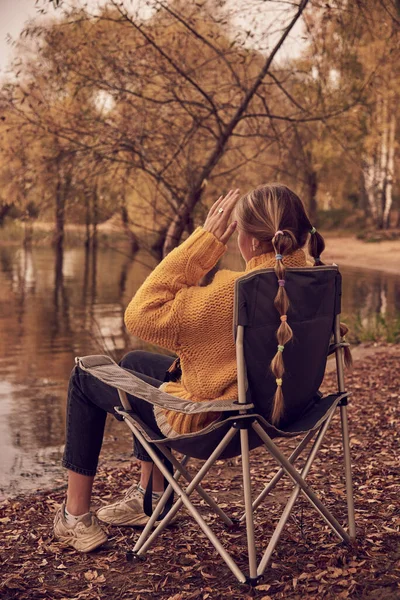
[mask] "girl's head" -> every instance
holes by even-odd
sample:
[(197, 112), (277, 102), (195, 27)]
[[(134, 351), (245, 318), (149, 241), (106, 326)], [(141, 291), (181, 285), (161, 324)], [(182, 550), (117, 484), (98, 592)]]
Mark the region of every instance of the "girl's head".
[[(312, 226), (300, 198), (291, 190), (287, 186), (279, 184), (271, 184), (269, 185), (262, 185), (242, 196), (235, 208), (235, 219), (237, 220), (238, 244), (241, 254), (247, 263), (254, 255), (275, 251), (283, 255), (289, 254), (304, 246), (312, 230)], [(325, 248), (322, 236), (316, 232), (309, 237), (309, 251), (316, 265), (321, 264), (320, 255)], [(281, 231), (283, 235), (274, 238), (277, 231)]]
[(284, 400), (282, 390), (282, 379), (285, 372), (283, 354), (286, 344), (290, 342), (293, 337), (293, 333), (289, 323), (287, 313), (289, 306), (289, 300), (285, 287), (285, 274), (284, 257), (303, 247), (309, 238), (309, 253), (314, 259), (314, 265), (322, 265), (320, 255), (324, 249), (325, 245), (322, 237), (311, 224), (301, 201), (297, 195), (286, 186), (277, 184), (260, 186), (242, 197), (235, 208), (235, 217), (237, 221), (238, 245), (243, 258), (248, 262), (253, 256), (268, 252), (275, 252), (275, 271), (277, 278), (277, 292), (274, 303), (279, 315), (280, 322), (276, 333), (277, 343), (277, 351), (271, 362), (271, 369), (276, 381), (276, 390), (273, 400), (271, 422), (276, 425), (284, 413)]

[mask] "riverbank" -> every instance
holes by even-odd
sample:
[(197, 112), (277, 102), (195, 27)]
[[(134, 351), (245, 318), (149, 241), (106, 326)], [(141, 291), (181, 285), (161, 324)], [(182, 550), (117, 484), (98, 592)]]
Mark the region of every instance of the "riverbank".
[[(187, 600), (226, 598), (230, 600), (257, 598), (261, 600), (340, 599), (353, 598), (359, 600), (397, 600), (400, 581), (400, 523), (398, 467), (398, 440), (400, 435), (398, 366), (400, 358), (400, 346), (379, 345), (364, 346), (364, 355), (356, 356), (354, 369), (347, 377), (348, 389), (353, 392), (349, 408), (356, 514), (357, 542), (351, 549), (339, 544), (306, 501), (300, 499), (264, 579), (254, 591), (238, 585), (185, 512), (175, 525), (162, 536), (143, 563), (126, 563), (125, 553), (137, 538), (137, 531), (110, 527), (108, 545), (90, 555), (79, 555), (70, 549), (64, 549), (52, 538), (51, 527), (54, 511), (65, 496), (65, 488), (8, 500), (0, 505), (0, 519), (3, 531), (0, 540), (0, 560), (3, 577), (0, 586), (1, 595), (5, 600), (74, 599), (96, 600), (100, 599)], [(309, 483), (323, 491), (324, 499), (342, 522), (346, 515), (342, 462), (340, 456), (340, 428), (337, 416), (308, 479)], [(103, 456), (94, 490), (94, 508), (119, 496), (137, 477), (137, 467), (127, 462), (111, 462), (111, 455)], [(230, 505), (229, 513), (240, 515), (241, 494), (240, 461), (233, 459), (219, 464), (207, 477), (208, 486), (215, 490), (217, 499)], [(260, 509), (256, 514), (256, 533), (260, 551), (278, 517), (282, 499), (287, 495), (290, 485), (281, 486), (266, 505), (267, 513)], [(211, 515), (209, 522), (225, 539), (239, 561), (245, 556), (245, 530), (226, 532)], [(273, 464), (260, 449), (251, 455), (252, 471), (257, 473), (257, 490), (273, 468)], [(335, 374), (327, 373), (324, 384), (326, 390), (335, 386)], [(293, 442), (285, 443), (281, 446), (292, 447)]]
[[(323, 261), (329, 263), (334, 262), (341, 266), (352, 266), (400, 275), (400, 239), (369, 242), (358, 239), (355, 235), (343, 234), (339, 231), (322, 231), (326, 244), (326, 249), (323, 255)], [(126, 230), (122, 227), (118, 218), (113, 218), (98, 226), (99, 246), (105, 243), (129, 244), (126, 234)], [(46, 222), (36, 222), (34, 226), (34, 245), (50, 244), (54, 225)], [(85, 237), (85, 226), (76, 224), (66, 224), (65, 229), (68, 246), (81, 245)], [(3, 235), (0, 245), (22, 244), (23, 236), (23, 226), (13, 222), (9, 227), (9, 235)], [(145, 246), (150, 248), (152, 239), (149, 232)]]
[(323, 258), (324, 262), (329, 263), (334, 262), (340, 266), (346, 266), (377, 270), (388, 273), (400, 275), (400, 240), (395, 240), (375, 242), (371, 243), (360, 240), (355, 237), (340, 237), (334, 234), (325, 234), (326, 248), (323, 254)]

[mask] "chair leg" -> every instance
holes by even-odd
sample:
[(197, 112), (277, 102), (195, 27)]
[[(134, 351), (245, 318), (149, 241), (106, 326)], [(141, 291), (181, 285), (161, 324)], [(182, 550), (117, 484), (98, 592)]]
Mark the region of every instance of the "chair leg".
[[(254, 512), (258, 507), (267, 495), (275, 488), (277, 484), (280, 480), (285, 474), (284, 469), (280, 468), (256, 499), (253, 503), (252, 507)], [(312, 431), (305, 436), (301, 442), (295, 449), (288, 459), (291, 464), (295, 464), (294, 463), (315, 433), (316, 432)], [(245, 519), (245, 512), (240, 518), (240, 522), (243, 522)]]
[[(356, 534), (355, 523), (353, 491), (349, 437), (346, 400), (340, 403), (340, 408), (344, 457), (345, 470), (346, 490), (348, 513), (348, 522), (350, 538), (355, 539)], [(339, 392), (345, 392), (344, 369), (344, 363), (343, 348), (337, 347), (335, 351), (336, 365), (338, 388)], [(336, 345), (340, 342), (340, 315), (336, 315), (335, 322), (334, 336)]]
[[(182, 494), (183, 491), (188, 499), (191, 494), (196, 488), (199, 482), (201, 481), (230, 441), (234, 436), (236, 431), (232, 428), (203, 465), (186, 489), (179, 488), (178, 499), (169, 511), (165, 518), (159, 524), (152, 534), (145, 543), (138, 554), (144, 553), (167, 525), (168, 523), (175, 515), (184, 502)], [(192, 511), (198, 514), (196, 510), (190, 502), (192, 509), (188, 509), (194, 518), (196, 518)], [(167, 450), (165, 453), (168, 458), (170, 453)], [(149, 445), (145, 445), (146, 451)]]
[[(269, 562), (278, 542), (295, 503), (301, 490), (300, 486), (297, 483), (283, 511), (280, 519), (275, 529), (268, 545), (258, 567), (257, 575), (261, 576), (264, 572)], [(301, 472), (302, 479), (306, 478), (326, 433), (333, 415), (333, 413), (320, 429)]]
[[(228, 527), (232, 527), (233, 523), (227, 514), (222, 510), (211, 496), (204, 490), (200, 484), (198, 484), (195, 489), (199, 494), (208, 504), (223, 521)], [(192, 481), (192, 477), (184, 466), (187, 462), (179, 462), (172, 453), (167, 450), (163, 444), (156, 446), (173, 465), (185, 478), (189, 483)], [(125, 415), (124, 419), (133, 432), (134, 431), (131, 426), (135, 427), (135, 422), (130, 415)], [(167, 516), (171, 513), (169, 512)]]
[[(223, 521), (230, 528), (233, 524), (232, 520), (229, 517), (218, 505), (215, 501), (203, 488), (199, 483), (195, 489), (198, 493), (207, 503)], [(188, 483), (192, 482), (193, 478), (184, 466), (183, 461), (179, 462), (171, 452), (166, 453), (163, 447), (159, 446), (159, 448), (178, 471), (181, 473)], [(186, 491), (187, 494), (187, 488)]]
[[(157, 519), (165, 505), (169, 497), (172, 492), (172, 486), (169, 484), (159, 501), (141, 534), (138, 539), (133, 549), (134, 554), (138, 552), (152, 531)], [(178, 481), (181, 476), (181, 471), (176, 471), (174, 475), (175, 480)], [(185, 456), (181, 462), (185, 464), (188, 462), (189, 458)]]
[(344, 403), (340, 408), (342, 431), (342, 435), (344, 455), (346, 490), (348, 513), (348, 522), (350, 538), (354, 540), (356, 536), (355, 519), (354, 507), (353, 486), (352, 481), (351, 460), (349, 438), (349, 434), (347, 412), (347, 407)]
[(264, 442), (271, 454), (275, 459), (281, 465), (292, 480), (300, 486), (301, 490), (315, 508), (338, 536), (340, 538), (347, 543), (350, 543), (350, 538), (348, 534), (319, 499), (314, 492), (305, 482), (300, 474), (280, 451), (263, 429), (258, 423), (253, 423), (252, 427), (257, 432), (259, 436)]
[(225, 448), (237, 433), (236, 429), (232, 427), (202, 467), (189, 485), (187, 489), (188, 494), (180, 488), (176, 481), (155, 452), (151, 444), (145, 439), (140, 431), (127, 421), (129, 427), (137, 437), (138, 440), (144, 447), (153, 461), (157, 466), (170, 484), (179, 498), (167, 515), (145, 542), (136, 554), (141, 555), (145, 553), (168, 523), (183, 503), (187, 509), (233, 573), (241, 583), (246, 583), (246, 577), (236, 564), (229, 554), (224, 548), (218, 539), (190, 501), (188, 495), (194, 490)]
[(250, 471), (249, 456), (248, 429), (241, 429), (240, 432), (242, 461), (243, 483), (246, 521), (246, 528), (248, 549), (249, 571), (251, 581), (257, 578), (257, 566), (255, 545), (254, 524), (252, 504)]

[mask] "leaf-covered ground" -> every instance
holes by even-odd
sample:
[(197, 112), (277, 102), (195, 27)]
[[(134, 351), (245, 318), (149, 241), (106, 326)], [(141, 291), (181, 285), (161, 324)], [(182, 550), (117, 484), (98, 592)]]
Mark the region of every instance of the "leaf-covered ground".
[[(192, 520), (184, 511), (176, 524), (164, 533), (148, 554), (145, 562), (127, 563), (125, 554), (137, 537), (137, 530), (109, 528), (109, 542), (101, 549), (88, 555), (77, 554), (71, 549), (63, 549), (52, 537), (52, 521), (55, 509), (64, 498), (65, 488), (6, 500), (0, 507), (0, 567), (0, 598), (28, 600), (94, 599), (176, 600), (228, 598), (237, 600), (249, 598), (270, 599), (337, 599), (394, 600), (400, 598), (400, 587), (399, 376), (400, 347), (387, 346), (387, 351), (361, 359), (346, 380), (353, 394), (349, 408), (356, 512), (357, 540), (352, 548), (341, 545), (304, 499), (299, 499), (269, 567), (258, 587), (254, 589), (239, 584)], [(315, 485), (321, 497), (343, 523), (346, 515), (339, 421), (336, 417), (308, 479)], [(241, 463), (237, 459), (218, 463), (206, 480), (227, 512), (236, 516), (241, 514)], [(136, 479), (137, 467), (126, 461), (117, 466), (111, 456), (105, 456), (95, 485), (94, 508), (117, 496)], [(256, 530), (259, 552), (264, 548), (291, 485), (283, 483), (256, 514)], [(245, 569), (246, 536), (244, 528), (229, 533), (210, 515), (207, 520), (223, 537), (225, 546)], [(252, 470), (257, 492), (275, 467), (264, 451), (258, 449), (252, 453)], [(328, 374), (324, 386), (334, 386), (334, 375)], [(288, 448), (294, 445), (292, 441), (283, 445)]]

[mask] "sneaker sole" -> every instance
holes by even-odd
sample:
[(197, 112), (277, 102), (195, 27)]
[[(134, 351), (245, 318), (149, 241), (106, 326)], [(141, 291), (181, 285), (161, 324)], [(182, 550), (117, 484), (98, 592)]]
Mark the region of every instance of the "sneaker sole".
[(75, 538), (71, 536), (65, 535), (59, 535), (55, 534), (56, 539), (64, 546), (71, 546), (76, 550), (83, 553), (88, 553), (102, 545), (107, 541), (107, 534), (103, 533), (93, 537), (87, 544), (82, 544), (82, 541)]
[[(105, 523), (111, 526), (134, 527), (145, 527), (149, 521), (149, 517), (143, 518), (143, 517), (135, 519), (130, 519), (120, 520), (112, 519), (112, 517), (108, 518), (104, 518), (97, 512), (97, 517), (100, 521)], [(173, 524), (176, 520), (178, 516), (175, 516), (168, 525)], [(154, 528), (158, 525), (160, 521), (155, 521)]]
[(136, 518), (117, 519), (117, 518), (113, 519), (112, 517), (106, 518), (108, 517), (103, 517), (98, 512), (96, 515), (99, 520), (100, 521), (109, 525), (116, 526), (144, 527), (147, 523), (149, 519), (148, 517), (144, 518), (143, 517), (134, 519)]

